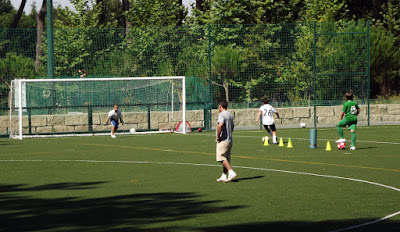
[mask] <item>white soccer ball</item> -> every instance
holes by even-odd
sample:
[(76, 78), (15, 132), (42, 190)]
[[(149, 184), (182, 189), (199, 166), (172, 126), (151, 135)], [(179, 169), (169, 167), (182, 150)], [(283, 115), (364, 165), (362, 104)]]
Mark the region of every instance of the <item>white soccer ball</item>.
[(136, 129), (135, 128), (131, 128), (130, 131), (131, 134), (136, 133)]
[(302, 128), (306, 128), (306, 123), (300, 123), (300, 127)]
[(266, 140), (270, 141), (268, 140), (271, 139), (267, 136), (264, 136), (262, 139), (263, 144), (265, 141)]

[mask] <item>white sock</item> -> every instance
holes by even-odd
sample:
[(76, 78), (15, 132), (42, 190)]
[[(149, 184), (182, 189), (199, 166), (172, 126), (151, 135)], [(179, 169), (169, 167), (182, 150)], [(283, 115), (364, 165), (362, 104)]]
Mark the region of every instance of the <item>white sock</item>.
[(277, 143), (277, 136), (273, 136), (273, 142), (276, 143)]
[(235, 173), (233, 170), (233, 169), (229, 170), (228, 172), (230, 175)]

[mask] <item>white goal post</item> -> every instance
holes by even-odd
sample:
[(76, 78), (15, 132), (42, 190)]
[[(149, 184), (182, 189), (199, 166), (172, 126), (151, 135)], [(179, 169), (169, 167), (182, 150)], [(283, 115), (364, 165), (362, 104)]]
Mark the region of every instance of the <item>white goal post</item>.
[[(173, 127), (180, 121), (186, 121), (186, 76), (165, 76), (163, 77), (126, 77), (104, 78), (76, 78), (54, 79), (14, 79), (11, 84), (10, 96), (9, 131), (10, 138), (20, 139), (32, 137), (86, 136), (97, 135), (109, 135), (111, 127), (103, 124), (114, 104), (119, 105), (125, 123), (116, 134), (129, 134), (130, 129), (135, 129), (136, 133), (157, 133), (160, 128), (169, 124)], [(181, 133), (186, 134), (186, 128)]]

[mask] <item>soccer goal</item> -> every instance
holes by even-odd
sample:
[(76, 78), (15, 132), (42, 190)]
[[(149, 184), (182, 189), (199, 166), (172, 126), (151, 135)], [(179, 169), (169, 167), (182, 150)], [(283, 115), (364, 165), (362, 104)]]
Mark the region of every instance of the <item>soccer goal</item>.
[[(108, 116), (108, 112), (112, 110), (114, 105), (118, 105), (123, 117), (124, 125), (120, 124), (116, 134), (143, 133), (164, 133), (160, 128), (175, 127), (180, 121), (186, 121), (186, 89), (184, 76), (176, 76), (172, 77), (134, 77), (100, 78), (52, 79), (16, 79), (12, 81), (10, 95), (9, 133), (11, 138), (44, 137), (110, 135), (111, 125), (105, 125)], [(181, 132), (185, 134), (187, 130), (185, 127)]]

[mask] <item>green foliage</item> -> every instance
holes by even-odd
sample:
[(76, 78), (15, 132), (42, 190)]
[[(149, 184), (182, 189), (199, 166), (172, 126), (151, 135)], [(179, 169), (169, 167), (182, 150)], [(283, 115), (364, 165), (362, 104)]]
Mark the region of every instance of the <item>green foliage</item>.
[(33, 59), (22, 56), (15, 53), (6, 53), (6, 57), (0, 60), (0, 96), (2, 96), (0, 99), (0, 107), (6, 107), (8, 99), (8, 93), (10, 89), (10, 85), (12, 80), (16, 78), (22, 78), (29, 79), (37, 77), (34, 71), (34, 66)]
[(384, 28), (380, 26), (372, 26), (371, 29), (371, 78), (373, 82), (378, 84), (380, 88), (380, 95), (386, 97), (391, 94), (397, 94), (392, 92), (391, 93), (393, 84), (399, 83), (400, 57), (400, 51), (395, 45), (395, 40), (394, 36), (391, 32)]
[(200, 11), (197, 9), (193, 9), (193, 17), (190, 17), (188, 21), (197, 24), (248, 24), (271, 23), (279, 23), (292, 22), (297, 19), (298, 15), (295, 14), (298, 4), (302, 2), (299, 0), (290, 1), (278, 0), (266, 0), (268, 1), (252, 0), (247, 1), (239, 0), (232, 0), (228, 1), (222, 0), (218, 0), (214, 1), (205, 1), (204, 4), (207, 9), (206, 11)]
[(380, 25), (385, 27), (389, 30), (388, 31), (392, 33), (394, 42), (397, 48), (397, 50), (400, 46), (400, 0), (389, 0), (383, 7), (382, 15), (383, 19), (382, 22), (377, 21), (377, 25)]
[(317, 1), (313, 0), (306, 0), (302, 2), (304, 5), (304, 10), (300, 11), (300, 15), (303, 22), (319, 22), (334, 21), (338, 21), (344, 18), (348, 11), (347, 9), (347, 5), (345, 0), (321, 0)]
[(143, 0), (139, 1), (130, 1), (130, 10), (127, 16), (129, 21), (131, 22), (132, 26), (160, 26), (177, 25), (181, 25), (184, 19), (187, 14), (187, 9), (183, 6), (178, 4), (179, 0)]

